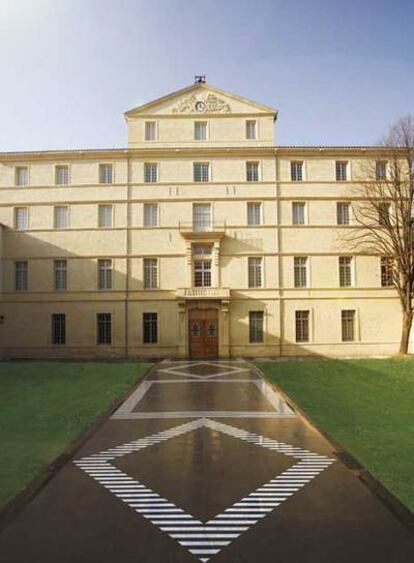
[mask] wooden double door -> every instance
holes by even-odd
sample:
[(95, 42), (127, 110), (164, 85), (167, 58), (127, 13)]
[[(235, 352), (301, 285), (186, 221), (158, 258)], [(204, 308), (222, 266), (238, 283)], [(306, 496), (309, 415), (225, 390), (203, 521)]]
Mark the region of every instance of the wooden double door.
[(189, 322), (189, 351), (190, 357), (211, 358), (218, 357), (218, 309), (190, 309), (188, 314)]

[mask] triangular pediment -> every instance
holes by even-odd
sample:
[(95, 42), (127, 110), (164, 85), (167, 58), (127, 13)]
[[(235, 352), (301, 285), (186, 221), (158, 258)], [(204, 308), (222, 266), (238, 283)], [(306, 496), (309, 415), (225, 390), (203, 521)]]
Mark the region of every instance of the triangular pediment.
[(275, 109), (219, 89), (205, 83), (197, 83), (189, 87), (182, 89), (143, 105), (136, 107), (125, 113), (126, 118), (138, 117), (141, 115), (171, 115), (176, 116), (212, 114), (267, 114), (276, 115), (277, 111)]

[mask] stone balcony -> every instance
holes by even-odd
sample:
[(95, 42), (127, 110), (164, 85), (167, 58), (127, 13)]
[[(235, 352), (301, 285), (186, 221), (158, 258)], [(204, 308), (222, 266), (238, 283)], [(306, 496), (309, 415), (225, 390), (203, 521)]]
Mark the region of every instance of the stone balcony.
[(176, 295), (178, 299), (191, 300), (191, 299), (198, 300), (202, 299), (219, 300), (230, 300), (230, 289), (221, 287), (217, 288), (211, 287), (194, 287), (192, 288), (178, 288), (176, 291)]
[(226, 228), (226, 222), (211, 222), (209, 221), (204, 223), (188, 222), (179, 222), (179, 232), (184, 238), (191, 239), (195, 240), (195, 239), (218, 240), (224, 236)]

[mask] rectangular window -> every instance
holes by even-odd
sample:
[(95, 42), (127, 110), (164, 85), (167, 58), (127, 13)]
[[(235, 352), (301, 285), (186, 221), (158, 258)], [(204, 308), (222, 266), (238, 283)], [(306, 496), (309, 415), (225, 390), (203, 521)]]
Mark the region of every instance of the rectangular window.
[(247, 205), (247, 224), (250, 225), (260, 225), (262, 222), (262, 204), (259, 202), (248, 202)]
[(195, 287), (211, 287), (211, 260), (196, 260), (194, 263), (194, 283)]
[(337, 202), (337, 224), (340, 225), (346, 225), (350, 224), (350, 203), (346, 202)]
[(144, 163), (144, 182), (147, 183), (156, 183), (158, 180), (158, 167), (157, 163)]
[(212, 226), (212, 221), (211, 204), (193, 204), (193, 229), (196, 231), (207, 231), (211, 230)]
[(262, 287), (262, 257), (248, 257), (248, 287), (251, 288)]
[(355, 341), (355, 310), (341, 310), (341, 318), (342, 340), (344, 342), (351, 341)]
[(394, 285), (394, 262), (392, 258), (384, 256), (386, 257), (381, 257), (381, 287), (389, 287)]
[(340, 287), (352, 287), (353, 283), (352, 276), (352, 257), (339, 257), (339, 283)]
[(18, 186), (27, 186), (29, 177), (28, 171), (28, 167), (19, 166), (15, 168), (15, 185)]
[(194, 139), (197, 140), (207, 140), (207, 122), (205, 121), (196, 121), (194, 124)]
[(154, 344), (158, 342), (158, 313), (152, 313), (146, 312), (148, 313), (143, 313), (143, 344)]
[(202, 256), (211, 256), (212, 252), (212, 246), (208, 245), (197, 245), (193, 246), (192, 251), (193, 255)]
[(68, 185), (69, 181), (69, 167), (66, 165), (60, 165), (55, 167), (55, 184), (58, 185)]
[(110, 313), (97, 313), (97, 345), (106, 344), (112, 344), (112, 319)]
[(14, 286), (16, 291), (24, 291), (28, 289), (28, 261), (15, 261), (14, 264), (15, 278), (15, 282)]
[(346, 181), (348, 176), (347, 172), (348, 168), (348, 161), (336, 161), (335, 165), (336, 175), (336, 180), (339, 181)]
[(381, 181), (386, 179), (387, 175), (387, 161), (376, 161), (375, 166), (376, 176), (376, 180)]
[(246, 139), (251, 140), (255, 140), (257, 137), (257, 121), (255, 120), (246, 120)]
[(98, 289), (105, 290), (112, 289), (112, 259), (98, 259)]
[(14, 208), (14, 226), (16, 230), (23, 230), (28, 229), (28, 208), (26, 207), (18, 207)]
[(54, 228), (57, 229), (64, 229), (68, 228), (68, 207), (66, 206), (55, 206), (54, 209)]
[(294, 257), (294, 285), (296, 288), (307, 287), (308, 283), (308, 276), (307, 272), (308, 268), (308, 257)]
[(296, 342), (309, 342), (309, 310), (299, 310), (295, 312), (295, 328)]
[(257, 162), (246, 162), (246, 181), (251, 182), (258, 182), (259, 180), (259, 163)]
[(264, 322), (264, 315), (263, 311), (249, 311), (249, 343), (262, 343), (264, 340), (264, 332), (263, 328)]
[(209, 163), (193, 163), (193, 178), (194, 182), (208, 182), (209, 180)]
[(52, 324), (52, 345), (62, 345), (66, 344), (66, 315), (61, 313), (57, 314), (52, 314), (51, 318)]
[(113, 205), (98, 205), (98, 224), (99, 228), (112, 228), (113, 224)]
[(158, 203), (144, 203), (143, 223), (144, 227), (158, 227)]
[(294, 181), (298, 182), (303, 181), (303, 162), (301, 161), (291, 161), (290, 165), (291, 169), (291, 180)]
[(111, 164), (100, 164), (99, 167), (99, 182), (102, 184), (112, 184), (113, 182), (113, 165)]
[(378, 219), (379, 225), (386, 227), (390, 225), (390, 220), (391, 204), (387, 202), (380, 202), (378, 205)]
[(295, 225), (303, 225), (305, 224), (306, 206), (305, 202), (292, 202), (292, 224)]
[(67, 260), (63, 259), (54, 260), (54, 290), (67, 290)]
[(143, 263), (143, 267), (144, 289), (156, 289), (158, 286), (158, 262), (157, 258), (144, 258)]
[(154, 121), (146, 121), (145, 124), (145, 140), (148, 141), (155, 141), (156, 139), (156, 122)]

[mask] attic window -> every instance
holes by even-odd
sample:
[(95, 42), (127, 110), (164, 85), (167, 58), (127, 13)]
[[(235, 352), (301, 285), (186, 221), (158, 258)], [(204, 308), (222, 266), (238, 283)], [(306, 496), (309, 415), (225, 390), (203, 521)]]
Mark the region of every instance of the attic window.
[(256, 134), (257, 124), (256, 120), (246, 120), (246, 139), (256, 139)]
[(156, 122), (154, 121), (146, 121), (145, 124), (145, 140), (148, 141), (155, 141), (156, 139)]

